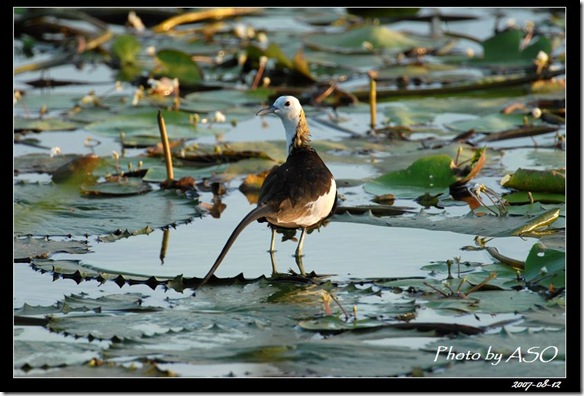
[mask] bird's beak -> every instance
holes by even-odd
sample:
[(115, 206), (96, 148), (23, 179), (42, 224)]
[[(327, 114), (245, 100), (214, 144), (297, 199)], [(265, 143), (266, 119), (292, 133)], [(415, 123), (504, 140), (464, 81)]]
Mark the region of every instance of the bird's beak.
[(272, 105), (270, 106), (260, 110), (256, 113), (256, 116), (270, 114), (274, 113), (277, 109), (275, 106)]

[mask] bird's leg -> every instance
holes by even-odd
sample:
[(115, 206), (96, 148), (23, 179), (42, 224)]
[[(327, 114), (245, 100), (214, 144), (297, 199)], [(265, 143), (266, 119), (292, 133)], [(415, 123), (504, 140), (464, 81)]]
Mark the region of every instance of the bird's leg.
[(302, 230), (299, 242), (297, 248), (295, 252), (295, 256), (298, 257), (302, 256), (302, 250), (305, 237), (306, 233), (306, 228), (302, 228)]
[(272, 266), (272, 277), (275, 277), (278, 273), (276, 268), (275, 255), (273, 251), (271, 251), (269, 252)]
[(301, 275), (305, 275), (304, 266), (303, 267), (302, 256), (302, 250), (305, 237), (306, 233), (306, 228), (302, 228), (302, 230), (300, 238), (295, 254), (295, 259), (301, 274)]
[(277, 274), (276, 264), (275, 261), (275, 246), (276, 230), (275, 228), (271, 228), (272, 232), (272, 234), (269, 252), (272, 266), (272, 276), (278, 275)]
[(271, 228), (272, 233), (270, 247), (269, 252), (273, 254), (275, 251), (275, 246), (276, 230), (275, 228)]

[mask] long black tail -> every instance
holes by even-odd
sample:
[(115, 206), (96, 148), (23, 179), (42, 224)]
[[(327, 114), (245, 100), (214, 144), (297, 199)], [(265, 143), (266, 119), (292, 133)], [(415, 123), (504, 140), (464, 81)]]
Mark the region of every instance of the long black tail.
[(205, 276), (202, 281), (196, 288), (203, 286), (211, 277), (217, 269), (236, 239), (243, 230), (246, 227), (253, 222), (261, 218), (266, 216), (269, 212), (269, 208), (264, 206), (265, 207), (258, 207), (249, 212), (236, 227), (227, 241), (212, 267)]

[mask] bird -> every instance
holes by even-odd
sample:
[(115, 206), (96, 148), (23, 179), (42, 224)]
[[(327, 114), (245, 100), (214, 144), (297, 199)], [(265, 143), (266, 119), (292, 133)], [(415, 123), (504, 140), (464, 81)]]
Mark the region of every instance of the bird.
[(277, 273), (273, 257), (277, 229), (301, 229), (301, 233), (295, 253), (296, 259), (301, 275), (305, 275), (301, 260), (304, 241), (307, 230), (317, 227), (334, 214), (338, 194), (334, 176), (317, 152), (310, 144), (310, 132), (303, 107), (296, 97), (285, 95), (277, 98), (273, 104), (258, 111), (255, 116), (261, 116), (273, 114), (279, 117), (284, 126), (287, 154), (285, 162), (272, 168), (262, 183), (256, 206), (238, 224), (228, 239), (213, 265), (198, 286), (204, 285), (212, 276), (241, 232), (254, 221), (267, 222), (272, 232), (269, 252), (272, 258), (273, 274)]

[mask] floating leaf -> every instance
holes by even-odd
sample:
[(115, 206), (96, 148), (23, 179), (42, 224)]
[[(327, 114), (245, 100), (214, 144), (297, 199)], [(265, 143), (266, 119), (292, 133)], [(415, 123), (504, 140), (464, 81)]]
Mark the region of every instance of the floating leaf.
[(299, 321), (298, 326), (304, 330), (328, 332), (338, 332), (356, 330), (370, 329), (382, 327), (384, 326), (383, 322), (372, 319), (364, 319), (355, 321), (347, 322), (334, 316), (327, 316), (323, 318)]
[(93, 178), (92, 171), (99, 165), (101, 158), (95, 154), (89, 154), (87, 155), (78, 157), (61, 166), (55, 170), (52, 176), (53, 182), (58, 183), (81, 184), (89, 181)]
[[(174, 175), (175, 179), (181, 179), (187, 177), (191, 177), (197, 180), (200, 180), (212, 177), (216, 175), (224, 174), (228, 166), (227, 164), (212, 165), (199, 168), (187, 167), (182, 168), (182, 164), (177, 161), (174, 165)], [(167, 178), (167, 173), (165, 165), (158, 162), (158, 166), (150, 166), (142, 179), (146, 182), (163, 183)]]
[(61, 167), (65, 165), (69, 162), (79, 157), (77, 154), (62, 154), (54, 156), (44, 153), (30, 153), (14, 157), (13, 165), (15, 174), (36, 173), (46, 173), (51, 174)]
[(115, 199), (94, 199), (79, 193), (79, 189), (66, 189), (52, 183), (35, 184), (27, 183), (14, 190), (14, 235), (94, 235), (107, 234), (119, 229), (135, 230), (146, 226), (161, 227), (181, 221), (185, 221), (200, 215), (194, 202), (179, 196), (174, 192), (168, 192), (157, 190), (149, 193)]
[(432, 46), (439, 45), (437, 41), (395, 31), (384, 26), (374, 25), (357, 26), (342, 33), (317, 34), (309, 35), (305, 38), (305, 44), (312, 48), (326, 51), (339, 52), (367, 53), (372, 50), (364, 48), (364, 43), (369, 43), (372, 49), (382, 49), (396, 52), (417, 47)]
[(356, 8), (350, 7), (346, 9), (349, 14), (355, 15), (368, 18), (397, 18), (410, 17), (416, 15), (420, 10), (420, 8), (407, 8), (403, 7), (395, 8), (394, 7), (382, 8), (356, 7)]
[(112, 53), (114, 57), (118, 59), (123, 66), (132, 65), (137, 63), (136, 57), (140, 51), (140, 43), (134, 35), (126, 34), (122, 34), (117, 37), (112, 45)]
[(373, 225), (391, 227), (403, 227), (423, 229), (438, 231), (448, 231), (470, 235), (479, 235), (487, 237), (503, 237), (516, 235), (519, 230), (523, 229), (526, 225), (532, 227), (530, 222), (534, 219), (518, 216), (483, 216), (477, 217), (473, 213), (463, 216), (456, 216), (432, 215), (425, 212), (421, 212), (413, 216), (394, 216), (380, 217), (374, 216), (370, 213), (365, 213), (361, 215), (352, 215), (348, 213), (340, 214), (335, 214), (332, 218), (333, 221), (338, 221)]
[(15, 117), (13, 121), (14, 121), (14, 132), (31, 131), (37, 132), (50, 131), (69, 131), (77, 129), (80, 125), (74, 122), (69, 121), (61, 119), (54, 118), (36, 119), (26, 119)]
[(152, 190), (151, 186), (140, 178), (126, 177), (120, 177), (113, 180), (104, 182), (89, 186), (81, 186), (81, 192), (89, 196), (127, 196), (143, 194)]
[(525, 49), (521, 49), (523, 35), (521, 30), (510, 28), (487, 39), (482, 42), (484, 52), (482, 61), (492, 63), (513, 63), (532, 64), (540, 50), (547, 54), (551, 54), (551, 43), (545, 36), (537, 36)]
[(190, 55), (180, 51), (169, 49), (158, 50), (156, 57), (160, 65), (155, 70), (157, 76), (165, 76), (171, 78), (178, 78), (181, 85), (191, 86), (200, 84), (203, 80), (203, 74), (197, 63), (193, 61)]
[(526, 281), (534, 285), (540, 285), (547, 288), (551, 285), (558, 289), (565, 287), (566, 277), (566, 257), (565, 252), (553, 249), (547, 248), (539, 244), (535, 244), (531, 249), (525, 263), (525, 269), (524, 276)]
[(59, 253), (81, 254), (88, 253), (89, 251), (86, 241), (77, 241), (73, 240), (69, 241), (65, 241), (51, 240), (43, 238), (24, 237), (22, 238), (14, 238), (14, 262), (25, 261), (27, 262), (35, 258), (47, 258), (58, 252)]
[(427, 307), (435, 309), (445, 309), (466, 312), (471, 312), (492, 314), (505, 313), (513, 313), (525, 311), (531, 308), (544, 303), (543, 297), (536, 293), (527, 291), (521, 292), (505, 290), (499, 290), (495, 291), (480, 291), (474, 292), (466, 298), (454, 297), (456, 298), (442, 298), (425, 303)]
[(524, 191), (561, 194), (565, 194), (565, 169), (555, 170), (546, 170), (524, 169), (520, 168), (512, 174), (505, 175), (501, 181), (501, 185), (508, 188)]
[(70, 340), (61, 336), (57, 337), (47, 337), (51, 334), (45, 334), (41, 337), (30, 338), (29, 331), (25, 331), (19, 336), (15, 336), (14, 341), (14, 350), (13, 366), (16, 368), (47, 368), (68, 365), (84, 364), (93, 358), (99, 358), (104, 346), (86, 341)]
[[(160, 140), (160, 134), (157, 122), (158, 109), (150, 108), (130, 108), (119, 114), (115, 114), (108, 117), (91, 123), (84, 127), (91, 132), (112, 136), (119, 137), (121, 132), (125, 134), (124, 140), (138, 134), (142, 140), (147, 136), (151, 136), (153, 141)], [(167, 129), (167, 132), (170, 139), (183, 138), (192, 138), (203, 135), (209, 135), (225, 130), (214, 127), (194, 125), (191, 121), (189, 113), (181, 111), (163, 111), (163, 115)]]
[(514, 231), (512, 235), (521, 235), (519, 236), (527, 235), (532, 232), (535, 232), (544, 230), (550, 225), (556, 221), (559, 217), (560, 209), (552, 209), (543, 213), (532, 219), (528, 219), (526, 223)]
[[(527, 329), (518, 333), (503, 329), (499, 332), (470, 337), (460, 337), (446, 341), (438, 340), (424, 347), (441, 363), (456, 363), (447, 365), (444, 370), (428, 373), (429, 377), (455, 376), (481, 378), (487, 377), (496, 378), (503, 378), (516, 375), (522, 378), (560, 378), (565, 377), (566, 363), (566, 332), (562, 330), (535, 330)], [(447, 359), (449, 351), (454, 354), (450, 356), (478, 356), (478, 360), (466, 359)], [(534, 382), (530, 390), (536, 387), (537, 382)], [(554, 380), (548, 381), (550, 387)], [(526, 385), (523, 389), (528, 390)]]
[(455, 167), (451, 156), (444, 154), (423, 157), (417, 160), (406, 169), (394, 172), (388, 173), (372, 180), (365, 185), (366, 191), (378, 195), (387, 193), (391, 193), (401, 198), (415, 197), (423, 192), (436, 193), (442, 191), (458, 180), (453, 170)]
[(489, 114), (475, 119), (455, 121), (450, 123), (445, 126), (453, 130), (463, 132), (471, 129), (480, 132), (499, 132), (518, 127), (524, 124), (524, 116), (521, 114), (514, 114), (516, 113), (508, 114), (497, 113), (495, 114)]
[(432, 122), (435, 118), (435, 114), (419, 108), (408, 105), (400, 104), (394, 104), (394, 105), (383, 107), (383, 113), (392, 124), (404, 126), (413, 126)]

